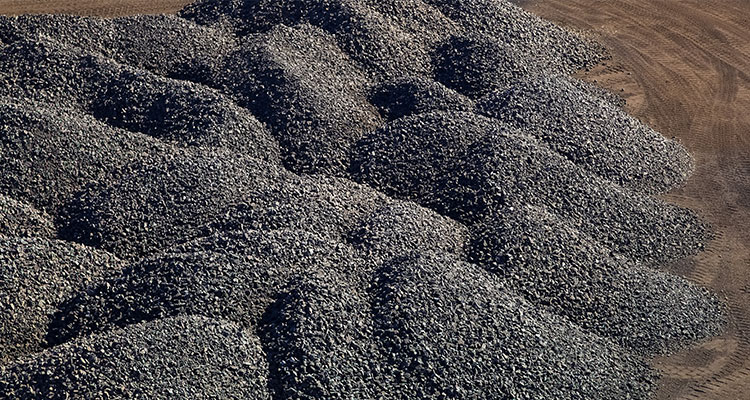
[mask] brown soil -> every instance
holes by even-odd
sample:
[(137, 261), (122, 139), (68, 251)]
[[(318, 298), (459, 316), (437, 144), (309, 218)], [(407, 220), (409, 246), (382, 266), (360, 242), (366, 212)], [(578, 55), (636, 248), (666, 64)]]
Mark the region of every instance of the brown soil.
[(725, 334), (677, 354), (656, 359), (653, 364), (663, 375), (657, 399), (750, 399), (750, 76), (750, 3), (746, 0), (540, 0), (526, 3), (526, 8), (543, 17), (571, 27), (591, 32), (607, 45), (614, 59), (580, 76), (621, 94), (627, 99), (629, 111), (670, 137), (678, 137), (691, 151), (697, 160), (697, 171), (686, 186), (667, 195), (667, 199), (698, 211), (714, 228), (716, 236), (705, 252), (691, 260), (674, 267), (674, 271), (716, 291), (727, 302), (730, 322)]
[(192, 0), (0, 0), (0, 14), (6, 15), (31, 14), (68, 14), (91, 15), (109, 17), (138, 14), (147, 14), (170, 13), (176, 12), (186, 5), (192, 2)]

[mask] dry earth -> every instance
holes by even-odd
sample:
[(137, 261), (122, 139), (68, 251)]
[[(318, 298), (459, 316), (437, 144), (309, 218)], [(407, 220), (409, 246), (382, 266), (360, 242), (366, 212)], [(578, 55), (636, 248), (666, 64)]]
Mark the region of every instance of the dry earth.
[[(526, 7), (537, 14), (565, 25), (594, 32), (611, 50), (615, 59), (581, 76), (619, 93), (628, 100), (628, 110), (667, 135), (679, 138), (697, 158), (698, 168), (688, 185), (668, 195), (667, 199), (699, 211), (714, 227), (716, 238), (704, 253), (692, 260), (675, 267), (675, 271), (711, 288), (727, 298), (731, 322), (724, 335), (672, 356), (657, 359), (653, 364), (664, 373), (658, 399), (750, 399), (750, 236), (750, 174), (750, 29), (750, 2), (743, 0), (693, 0), (689, 1), (661, 0), (539, 0), (526, 3)], [(86, 15), (115, 16), (142, 13), (175, 12), (190, 0), (0, 0), (0, 14), (38, 13), (72, 13)]]
[(656, 359), (654, 365), (664, 373), (657, 399), (750, 399), (750, 89), (750, 2), (743, 0), (694, 0), (690, 1), (660, 0), (540, 0), (525, 4), (528, 9), (546, 18), (568, 26), (593, 32), (612, 50), (613, 61), (581, 75), (586, 79), (620, 93), (627, 99), (629, 111), (667, 135), (679, 138), (693, 153), (697, 161), (697, 171), (686, 186), (668, 195), (669, 200), (696, 210), (712, 224), (717, 236), (705, 252), (691, 261), (675, 267), (677, 272), (716, 291), (725, 297), (729, 307), (730, 325), (724, 335), (672, 356)]

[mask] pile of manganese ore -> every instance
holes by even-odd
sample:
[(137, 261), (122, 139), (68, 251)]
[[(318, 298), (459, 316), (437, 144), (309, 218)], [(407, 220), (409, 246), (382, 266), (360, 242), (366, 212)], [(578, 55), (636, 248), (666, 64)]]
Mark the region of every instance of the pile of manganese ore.
[(0, 16), (0, 398), (15, 399), (644, 399), (650, 397), (656, 377), (646, 360), (718, 333), (724, 323), (722, 304), (706, 290), (667, 272), (666, 266), (700, 251), (712, 235), (694, 212), (664, 202), (656, 196), (684, 183), (694, 168), (687, 150), (626, 114), (620, 98), (569, 76), (601, 62), (607, 54), (596, 42), (546, 22), (503, 0), (202, 0), (173, 15), (102, 18), (63, 16)]

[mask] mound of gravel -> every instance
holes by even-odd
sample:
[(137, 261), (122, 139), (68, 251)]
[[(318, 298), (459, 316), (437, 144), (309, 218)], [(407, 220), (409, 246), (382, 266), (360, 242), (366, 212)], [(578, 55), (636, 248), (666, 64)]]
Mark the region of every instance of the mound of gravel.
[(99, 283), (78, 294), (59, 306), (50, 325), (47, 339), (50, 344), (62, 344), (74, 338), (133, 324), (178, 315), (199, 315), (233, 321), (249, 329), (255, 329), (264, 312), (275, 300), (290, 281), (304, 274), (320, 271), (334, 271), (364, 280), (368, 275), (367, 261), (361, 259), (347, 246), (324, 240), (311, 233), (300, 231), (252, 231), (248, 230), (215, 235), (180, 245), (161, 254), (131, 264), (118, 276)]
[(384, 118), (392, 120), (411, 115), (425, 113), (432, 111), (472, 111), (475, 107), (471, 100), (437, 82), (419, 77), (406, 77), (385, 82), (375, 87), (369, 97), (370, 102), (376, 106)]
[(445, 112), (437, 111), (402, 118), (391, 122), (362, 138), (353, 148), (351, 174), (356, 181), (363, 182), (391, 196), (410, 199), (446, 215), (454, 216), (443, 200), (435, 190), (465, 156), (466, 149), (494, 126), (500, 124), (495, 120), (467, 112)]
[(500, 207), (527, 204), (545, 207), (570, 222), (572, 226), (595, 237), (613, 250), (647, 263), (669, 262), (694, 253), (702, 247), (708, 236), (706, 228), (692, 212), (619, 187), (584, 170), (543, 144), (496, 120), (468, 113), (434, 112), (400, 119), (391, 123), (362, 139), (355, 148), (352, 169), (355, 178), (394, 196), (413, 200), (429, 208), (469, 224), (480, 221)]
[(522, 295), (530, 302), (569, 319), (584, 329), (613, 340), (625, 347), (639, 353), (663, 353), (695, 340), (718, 334), (722, 322), (716, 318), (722, 314), (721, 306), (716, 298), (705, 290), (675, 276), (644, 267), (621, 257), (613, 257), (608, 249), (543, 208), (523, 206), (498, 210), (496, 216), (475, 227), (469, 252), (471, 260), (502, 278), (507, 287)]
[(146, 162), (133, 168), (133, 173), (109, 185), (92, 187), (67, 205), (61, 217), (60, 235), (67, 239), (106, 249), (125, 259), (138, 258), (187, 240), (221, 231), (252, 229), (264, 230), (279, 229), (310, 230), (335, 241), (344, 241), (348, 234), (362, 219), (386, 202), (386, 197), (369, 188), (355, 184), (345, 179), (313, 176), (297, 176), (275, 165), (227, 152), (207, 151), (175, 154), (173, 158), (160, 163)]
[(386, 196), (366, 186), (360, 185), (346, 179), (311, 175), (301, 177), (297, 180), (288, 183), (276, 191), (264, 193), (263, 197), (255, 199), (245, 199), (211, 224), (200, 229), (200, 236), (210, 235), (214, 232), (223, 232), (248, 229), (263, 230), (307, 230), (329, 240), (340, 242), (347, 242), (350, 232), (366, 218), (391, 201)]
[(86, 286), (100, 279), (114, 274), (124, 267), (123, 263), (108, 253), (71, 243), (41, 238), (0, 238), (0, 365), (18, 358), (39, 351), (45, 343), (45, 334), (53, 313), (57, 305)]
[(446, 198), (465, 198), (469, 204), (478, 204), (482, 214), (502, 205), (525, 204), (542, 205), (569, 222), (575, 228), (592, 236), (615, 252), (649, 265), (667, 264), (698, 252), (710, 236), (706, 226), (692, 211), (620, 187), (587, 172), (531, 137), (502, 131), (495, 131), (473, 145), (466, 160), (458, 169), (460, 177), (452, 178), (459, 182), (471, 182), (463, 187), (458, 187), (458, 195), (453, 194), (454, 187), (449, 188)]
[(507, 1), (487, 0), (423, 0), (438, 9), (445, 15), (463, 27), (465, 32), (470, 34), (491, 36), (519, 52), (533, 58), (543, 70), (555, 72), (570, 72), (592, 66), (606, 57), (606, 52), (601, 45), (557, 26), (534, 15)]
[(0, 195), (0, 236), (17, 237), (38, 237), (53, 238), (56, 234), (56, 229), (49, 215), (36, 209), (30, 205), (16, 200), (7, 196)]
[(159, 75), (201, 83), (213, 81), (225, 56), (236, 49), (236, 41), (233, 35), (220, 29), (211, 29), (173, 15), (146, 15), (109, 19), (62, 15), (23, 15), (11, 17), (0, 16), (0, 40), (9, 44), (19, 40), (43, 37), (110, 58), (118, 63), (153, 72)]
[(128, 166), (135, 161), (146, 162), (167, 157), (173, 151), (171, 147), (147, 136), (110, 127), (87, 115), (49, 103), (35, 102), (19, 99), (0, 99), (0, 162), (3, 172), (0, 176), (0, 192), (30, 204), (55, 216), (58, 208), (86, 185), (102, 182), (112, 182), (128, 172)]
[(166, 319), (130, 326), (122, 330), (100, 335), (96, 335), (56, 347), (17, 363), (0, 368), (0, 398), (87, 398), (132, 399), (217, 398), (224, 399), (271, 399), (266, 387), (268, 368), (263, 350), (256, 336), (235, 324), (191, 316)]
[[(430, 67), (428, 44), (423, 36), (415, 35), (391, 19), (389, 15), (381, 13), (366, 0), (262, 0), (245, 2), (230, 1), (205, 1), (199, 2), (180, 14), (185, 17), (203, 23), (214, 23), (223, 21), (234, 26), (239, 35), (265, 31), (280, 25), (310, 24), (330, 33), (338, 46), (372, 77), (396, 77), (405, 74), (427, 75)], [(206, 16), (207, 9), (216, 9), (220, 14), (208, 12), (210, 16)]]
[(260, 335), (266, 346), (271, 374), (268, 386), (277, 398), (338, 399), (357, 399), (400, 398), (385, 381), (385, 374), (388, 367), (383, 364), (373, 337), (373, 325), (367, 293), (341, 276), (330, 271), (322, 272), (303, 276), (290, 284), (288, 289), (266, 313)]
[(663, 192), (683, 183), (693, 170), (693, 159), (680, 144), (664, 137), (625, 112), (609, 98), (600, 96), (584, 85), (568, 78), (549, 76), (541, 76), (536, 78), (519, 81), (506, 90), (493, 93), (480, 101), (477, 107), (480, 113), (496, 118), (538, 138), (570, 160), (594, 173), (626, 187), (645, 192)]
[(156, 161), (145, 159), (134, 165), (129, 175), (105, 185), (93, 186), (68, 203), (61, 214), (60, 234), (63, 238), (106, 249), (125, 259), (137, 258), (197, 236), (200, 228), (223, 217), (236, 205), (256, 199), (271, 197), (264, 195), (277, 190), (294, 176), (276, 165), (224, 151), (182, 151), (173, 153), (172, 159)]
[(398, 382), (409, 382), (395, 387), (403, 398), (521, 398), (531, 395), (537, 399), (577, 398), (583, 399), (647, 398), (651, 378), (644, 364), (608, 342), (582, 332), (567, 321), (538, 310), (509, 292), (490, 274), (471, 264), (464, 263), (447, 256), (416, 253), (393, 259), (378, 272), (374, 297), (375, 331)]
[(450, 88), (471, 98), (479, 98), (494, 91), (508, 88), (512, 82), (527, 77), (536, 69), (530, 61), (526, 60), (524, 55), (516, 53), (514, 49), (491, 37), (483, 36), (454, 36), (436, 50), (435, 57), (435, 79)]
[(469, 235), (468, 229), (464, 225), (408, 201), (393, 201), (376, 210), (350, 233), (348, 240), (355, 248), (372, 257), (389, 258), (414, 251), (442, 253), (448, 253), (464, 258)]
[(341, 175), (346, 164), (348, 147), (364, 133), (376, 127), (381, 122), (376, 110), (366, 99), (368, 79), (338, 47), (329, 34), (313, 26), (304, 24), (291, 27), (278, 25), (267, 32), (250, 35), (242, 40), (240, 50), (228, 56), (224, 70), (229, 71), (221, 83), (224, 91), (232, 93), (240, 104), (249, 108), (264, 122), (270, 126), (282, 149), (284, 164), (293, 171)]
[(0, 96), (26, 97), (35, 101), (53, 102), (80, 110), (111, 126), (145, 134), (172, 143), (189, 146), (206, 145), (227, 147), (250, 156), (276, 162), (279, 158), (278, 146), (267, 130), (246, 109), (242, 109), (222, 95), (201, 85), (160, 77), (145, 71), (122, 65), (79, 49), (46, 39), (40, 38), (36, 40), (19, 40), (0, 51), (0, 67), (10, 83), (0, 90)]

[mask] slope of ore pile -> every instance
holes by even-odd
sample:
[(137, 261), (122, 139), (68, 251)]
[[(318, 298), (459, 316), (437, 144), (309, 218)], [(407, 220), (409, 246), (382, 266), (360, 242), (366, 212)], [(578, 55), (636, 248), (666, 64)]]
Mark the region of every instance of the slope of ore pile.
[(592, 66), (606, 56), (599, 45), (531, 15), (503, 0), (201, 0), (175, 15), (107, 19), (66, 16), (0, 17), (0, 362), (0, 398), (445, 399), (648, 399), (656, 376), (645, 360), (717, 333), (723, 325), (722, 306), (711, 293), (660, 268), (702, 250), (711, 233), (695, 214), (653, 197), (685, 182), (694, 165), (684, 148), (624, 113), (620, 98), (567, 76), (575, 70)]

